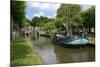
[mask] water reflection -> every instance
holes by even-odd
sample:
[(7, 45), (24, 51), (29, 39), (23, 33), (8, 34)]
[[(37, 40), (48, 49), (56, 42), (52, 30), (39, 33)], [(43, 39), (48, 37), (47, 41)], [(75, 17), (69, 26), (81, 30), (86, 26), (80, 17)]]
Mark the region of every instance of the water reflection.
[(56, 57), (56, 54), (54, 52), (54, 48), (50, 39), (42, 37), (41, 37), (37, 40), (35, 40), (33, 44), (34, 46), (37, 50), (37, 51), (43, 60), (44, 62), (44, 64), (54, 64), (58, 63), (58, 61)]
[(81, 48), (65, 48), (57, 46), (56, 47), (55, 45), (54, 50), (58, 59), (60, 63), (66, 63), (79, 62), (83, 62), (94, 61), (95, 59), (95, 55), (94, 48), (87, 47), (83, 48), (79, 49)]
[(95, 59), (95, 49), (90, 47), (80, 48), (82, 49), (78, 48), (65, 48), (60, 46), (54, 45), (52, 43), (50, 39), (49, 38), (41, 37), (38, 39), (33, 41), (33, 45), (37, 50), (38, 54), (40, 55), (44, 62), (44, 64), (49, 64), (64, 63), (79, 62), (83, 62), (94, 61)]

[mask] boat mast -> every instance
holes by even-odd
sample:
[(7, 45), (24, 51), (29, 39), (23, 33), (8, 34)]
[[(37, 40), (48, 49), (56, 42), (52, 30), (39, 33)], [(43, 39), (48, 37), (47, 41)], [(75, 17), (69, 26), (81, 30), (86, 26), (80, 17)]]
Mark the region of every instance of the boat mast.
[(85, 32), (84, 26), (82, 21), (84, 20), (81, 18), (80, 17), (81, 20), (82, 32)]
[(72, 31), (70, 19), (70, 4), (67, 4), (67, 11), (68, 9), (67, 14), (67, 24), (66, 22), (67, 26), (66, 28), (67, 34), (67, 36), (72, 36)]

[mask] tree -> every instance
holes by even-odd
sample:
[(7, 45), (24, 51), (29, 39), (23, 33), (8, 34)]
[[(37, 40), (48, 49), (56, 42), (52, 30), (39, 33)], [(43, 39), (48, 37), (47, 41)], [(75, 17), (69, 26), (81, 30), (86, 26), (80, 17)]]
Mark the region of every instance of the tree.
[[(72, 4), (62, 4), (58, 10), (57, 11), (57, 19), (59, 19), (63, 18), (62, 21), (63, 21), (61, 25), (60, 23), (61, 27), (63, 24), (66, 24), (66, 29), (68, 32), (68, 29), (70, 26), (78, 26), (80, 22), (80, 15), (79, 14), (81, 10), (80, 5)], [(61, 21), (58, 22), (61, 23)], [(70, 20), (70, 25), (69, 23)], [(69, 27), (68, 26), (69, 24)], [(71, 29), (71, 28), (70, 27), (70, 29)]]
[(34, 17), (31, 22), (32, 27), (33, 26), (37, 26), (37, 24), (39, 21), (39, 17)]
[(26, 17), (23, 22), (24, 22), (23, 25), (23, 27), (27, 27), (31, 26), (31, 23)]
[(43, 27), (45, 23), (52, 21), (52, 19), (49, 19), (51, 18), (40, 16), (42, 17), (33, 17), (31, 25), (34, 26), (36, 26)]
[(25, 3), (24, 1), (13, 1), (11, 0), (11, 17), (12, 17), (14, 22), (12, 22), (16, 24), (20, 27), (23, 27), (22, 23), (23, 25), (23, 21), (25, 17), (25, 6), (26, 8)]
[(72, 19), (72, 26), (79, 27), (77, 26), (82, 25), (81, 22), (81, 18), (80, 14), (75, 15)]
[(83, 24), (85, 28), (89, 29), (89, 34), (91, 32), (91, 28), (94, 28), (95, 31), (95, 6), (93, 6), (87, 10), (82, 12), (81, 15)]
[[(68, 4), (62, 4), (58, 10), (57, 11), (57, 18), (62, 18), (63, 17), (67, 18), (68, 16), (68, 11), (70, 10), (70, 16), (71, 18), (79, 12), (80, 12), (81, 9), (79, 5), (73, 4), (69, 4), (70, 7), (69, 8), (71, 9), (68, 9)], [(67, 20), (67, 19), (66, 18), (66, 20)]]
[(44, 24), (44, 28), (47, 30), (51, 30), (55, 29), (55, 25), (54, 22), (49, 22)]
[(20, 34), (20, 31), (23, 26), (24, 21), (25, 17), (25, 6), (26, 8), (25, 3), (24, 1), (15, 1), (11, 0), (10, 3), (11, 1), (11, 7), (10, 5), (11, 9), (11, 41), (12, 39), (12, 32), (15, 27), (17, 32), (18, 31)]
[(63, 23), (67, 22), (64, 20), (67, 18), (63, 17), (61, 18), (58, 19), (58, 18), (54, 20), (54, 22), (57, 29), (58, 27), (58, 29), (62, 27)]

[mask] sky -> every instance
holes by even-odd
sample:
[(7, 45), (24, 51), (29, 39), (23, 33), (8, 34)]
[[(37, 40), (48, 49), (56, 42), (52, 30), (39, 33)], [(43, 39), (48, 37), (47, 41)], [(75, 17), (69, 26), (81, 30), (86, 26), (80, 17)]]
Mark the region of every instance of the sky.
[[(57, 15), (56, 11), (57, 13), (57, 9), (59, 9), (61, 4), (59, 3), (45, 3), (41, 2), (43, 3), (39, 2), (32, 2), (30, 1), (26, 3), (27, 5), (26, 11), (26, 15), (25, 15), (29, 20), (33, 20), (31, 19), (36, 16), (38, 17), (43, 16), (50, 18), (56, 18), (56, 13)], [(86, 5), (81, 5), (81, 8), (84, 10), (86, 10), (92, 6)]]

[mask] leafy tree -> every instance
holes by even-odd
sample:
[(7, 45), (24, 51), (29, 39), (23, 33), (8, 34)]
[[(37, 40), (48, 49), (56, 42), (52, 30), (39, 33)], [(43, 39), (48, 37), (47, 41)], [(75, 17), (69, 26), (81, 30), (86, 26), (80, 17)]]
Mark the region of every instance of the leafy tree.
[(23, 23), (25, 23), (23, 21), (25, 17), (25, 6), (26, 8), (25, 3), (24, 1), (15, 1), (11, 0), (11, 16), (14, 22), (13, 23), (17, 25), (19, 26), (17, 27), (21, 27), (19, 28), (23, 27)]
[(51, 30), (55, 29), (55, 25), (54, 22), (49, 22), (44, 24), (44, 28), (47, 30)]
[(63, 17), (67, 17), (67, 5), (66, 4), (62, 4), (58, 10), (57, 11), (57, 16), (55, 17), (59, 18)]
[[(68, 16), (69, 18), (68, 14), (68, 10), (70, 12), (70, 16), (71, 18), (79, 12), (80, 12), (81, 9), (79, 5), (73, 4), (68, 4), (70, 5), (66, 4), (62, 4), (58, 10), (57, 11), (57, 18), (59, 18), (66, 17), (66, 21)], [(68, 8), (69, 5), (69, 10)]]
[(34, 17), (31, 22), (32, 27), (33, 26), (37, 26), (37, 24), (39, 21), (39, 17)]
[(23, 22), (24, 22), (23, 25), (23, 27), (28, 27), (32, 24), (31, 23), (26, 17)]
[[(59, 21), (57, 22), (61, 24), (57, 24), (58, 27), (59, 25), (59, 27), (63, 25), (64, 24), (66, 24), (66, 27), (65, 26), (63, 30), (66, 28), (66, 31), (67, 29), (67, 32), (69, 27), (72, 26), (78, 26), (80, 22), (80, 15), (79, 14), (81, 10), (80, 5), (74, 4), (62, 4), (58, 10), (57, 11), (57, 19), (59, 19), (63, 18), (62, 21)], [(69, 20), (71, 24), (70, 26), (69, 24), (69, 22)], [(61, 23), (61, 22), (62, 22), (63, 23)], [(68, 24), (69, 26), (68, 27)], [(70, 29), (71, 29), (72, 28), (70, 28)]]
[(11, 29), (10, 27), (11, 31), (11, 35), (10, 33), (11, 37), (11, 41), (12, 39), (12, 33), (13, 29), (17, 29), (15, 30), (19, 32), (20, 35), (22, 33), (20, 31), (23, 26), (25, 17), (25, 6), (26, 8), (25, 3), (24, 1), (17, 1), (11, 0), (10, 3), (11, 3), (10, 8), (11, 6), (11, 14), (10, 12), (11, 16)]
[(80, 11), (78, 14), (73, 16), (71, 20), (72, 22), (71, 21), (72, 25), (72, 26), (76, 27), (80, 27), (78, 26), (82, 25), (82, 19), (80, 13)]
[(52, 19), (46, 17), (40, 16), (42, 17), (34, 17), (32, 20), (31, 26), (32, 24), (32, 26), (36, 26), (43, 27), (45, 23), (52, 21)]
[(64, 20), (67, 18), (63, 17), (62, 18), (56, 19), (54, 21), (56, 28), (61, 28), (63, 24), (63, 23), (67, 22)]
[(91, 32), (91, 28), (94, 28), (95, 30), (95, 7), (93, 6), (87, 10), (82, 12), (81, 15), (83, 24), (85, 28), (89, 29), (89, 34)]

